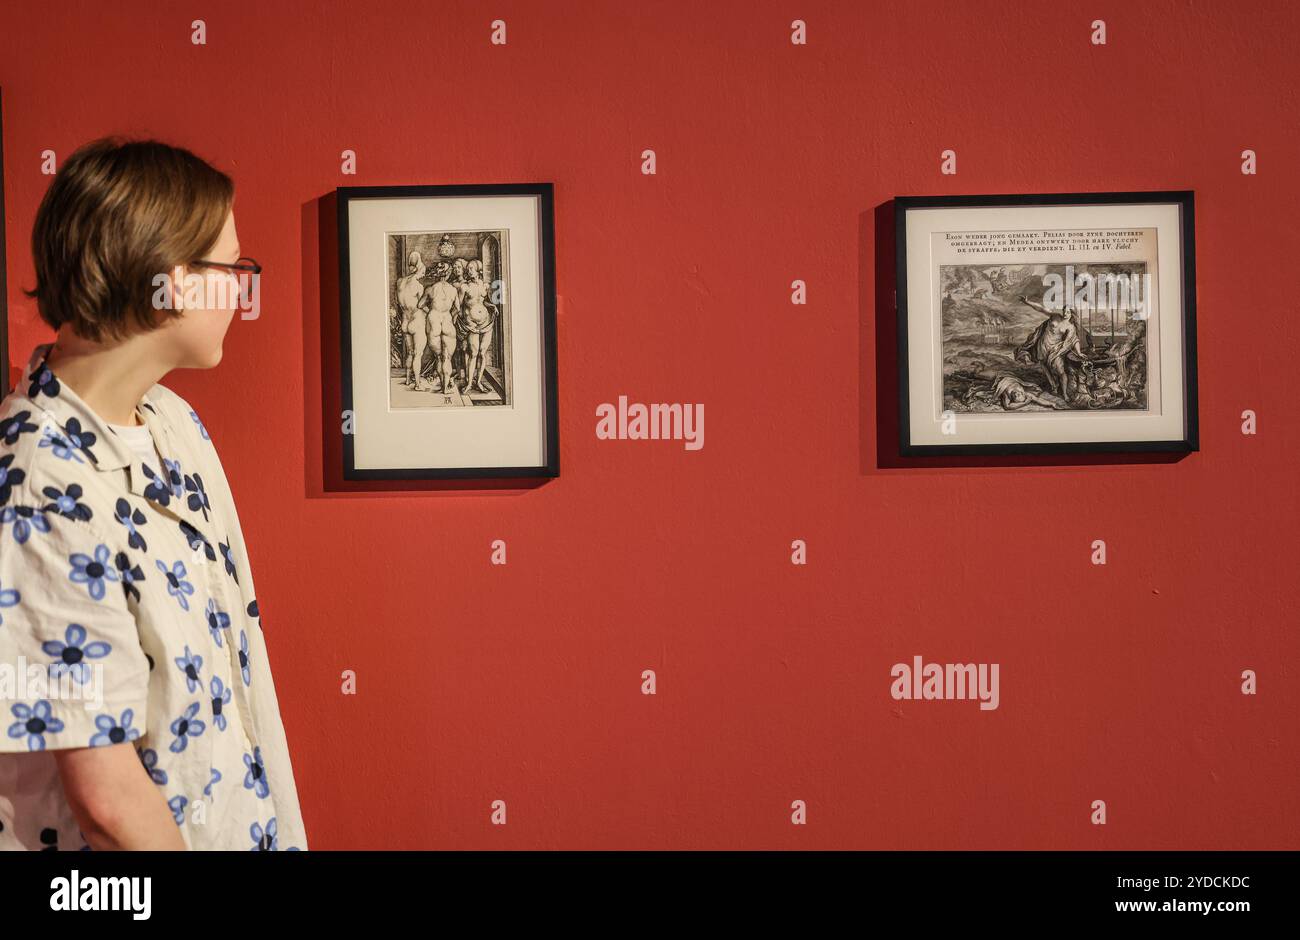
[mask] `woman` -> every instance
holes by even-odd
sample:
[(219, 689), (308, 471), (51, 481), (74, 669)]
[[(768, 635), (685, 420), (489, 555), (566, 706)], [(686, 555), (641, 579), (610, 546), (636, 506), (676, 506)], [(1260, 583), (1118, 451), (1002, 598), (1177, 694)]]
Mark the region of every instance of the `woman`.
[(489, 287), (484, 279), (483, 264), (478, 259), (468, 263), (468, 279), (461, 287), (461, 327), (467, 339), (466, 360), (466, 384), (463, 392), (468, 395), (472, 389), (484, 393), (491, 393), (491, 389), (484, 386), (483, 377), (487, 359), (491, 347), (494, 319), (485, 302)]
[(198, 416), (183, 399), (157, 382), (175, 368), (213, 368), (238, 302), (238, 277), (261, 268), (240, 258), (230, 179), (192, 154), (161, 143), (105, 140), (81, 148), (58, 171), (38, 211), (32, 238), (38, 308), (57, 338), (36, 348), (16, 389), (0, 405), (0, 668), (21, 677), (0, 700), (7, 733), (0, 736), (0, 849), (306, 849), (307, 843), (240, 524), (220, 461)]

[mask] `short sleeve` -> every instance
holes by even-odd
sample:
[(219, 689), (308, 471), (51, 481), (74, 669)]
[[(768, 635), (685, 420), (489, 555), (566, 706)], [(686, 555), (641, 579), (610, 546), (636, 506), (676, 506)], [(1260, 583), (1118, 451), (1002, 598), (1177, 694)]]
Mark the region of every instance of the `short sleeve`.
[(0, 532), (0, 667), (1, 709), (0, 753), (107, 745), (136, 740), (146, 731), (146, 707), (150, 670), (122, 581), (121, 565), (126, 561), (86, 519), (33, 507), (21, 527), (5, 526)]

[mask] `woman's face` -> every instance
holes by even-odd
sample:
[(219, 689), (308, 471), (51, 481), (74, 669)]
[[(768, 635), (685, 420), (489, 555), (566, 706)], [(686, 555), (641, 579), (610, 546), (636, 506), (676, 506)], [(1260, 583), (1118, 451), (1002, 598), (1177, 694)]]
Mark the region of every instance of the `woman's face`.
[[(169, 318), (163, 328), (177, 368), (208, 368), (216, 366), (221, 361), (223, 340), (239, 303), (239, 273), (225, 269), (196, 266), (184, 270), (184, 281), (179, 287), (181, 294), (179, 316)], [(232, 210), (227, 216), (221, 234), (204, 259), (216, 262), (236, 263), (241, 253)]]

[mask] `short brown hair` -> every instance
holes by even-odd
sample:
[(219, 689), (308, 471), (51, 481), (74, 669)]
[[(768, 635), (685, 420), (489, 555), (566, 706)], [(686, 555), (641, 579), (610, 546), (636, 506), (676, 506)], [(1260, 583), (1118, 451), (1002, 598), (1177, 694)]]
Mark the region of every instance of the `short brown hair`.
[(69, 323), (77, 335), (93, 340), (126, 335), (132, 323), (149, 330), (164, 322), (154, 314), (155, 277), (201, 258), (219, 237), (233, 202), (233, 180), (189, 151), (155, 141), (130, 141), (107, 137), (85, 145), (71, 155), (56, 174), (39, 207), (31, 238), (37, 286), (26, 294), (36, 299), (41, 316), (54, 330)]

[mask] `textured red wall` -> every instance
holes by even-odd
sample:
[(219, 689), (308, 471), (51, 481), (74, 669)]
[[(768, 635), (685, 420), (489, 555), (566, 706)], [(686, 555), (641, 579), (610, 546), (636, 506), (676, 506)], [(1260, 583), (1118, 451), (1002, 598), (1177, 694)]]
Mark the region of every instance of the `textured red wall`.
[[(201, 413), (223, 457), (243, 518), (313, 848), (1300, 848), (1297, 713), (1297, 313), (1297, 10), (1292, 3), (499, 2), (482, 3), (12, 3), (0, 9), (13, 362), (48, 335), (19, 289), (33, 282), (26, 238), (46, 184), (39, 160), (111, 131), (154, 135), (192, 148), (235, 175), (241, 244), (266, 266), (260, 320), (233, 323), (220, 368), (168, 379)], [(1196, 190), (1202, 452), (1174, 464), (880, 470), (876, 467), (875, 207), (896, 194), (1178, 189)], [(338, 185), (531, 181), (556, 183), (562, 477), (531, 491), (333, 493), (322, 486), (320, 272), (316, 201)], [(928, 661), (1001, 663), (1001, 707), (891, 700), (889, 666), (919, 654)], [(706, 445), (595, 439), (595, 407), (618, 399), (706, 404)], [(508, 566), (489, 565), (490, 541), (508, 541)], [(190, 45), (193, 17), (207, 17), (208, 45)], [(789, 22), (807, 20), (809, 45), (791, 46)], [(1259, 671), (1259, 695), (1241, 695), (1240, 671)], [(508, 45), (489, 45), (492, 18), (507, 20)], [(808, 281), (809, 306), (789, 304), (793, 279)], [(808, 567), (790, 565), (794, 538), (809, 542)], [(958, 175), (939, 175), (941, 150), (958, 152)], [(488, 824), (494, 799), (508, 801), (508, 826)], [(340, 695), (342, 670), (357, 670), (359, 695)], [(1090, 543), (1107, 540), (1109, 565), (1090, 565)], [(1089, 824), (1091, 800), (1107, 801), (1108, 825)], [(639, 694), (643, 669), (658, 671), (658, 695)], [(1258, 151), (1259, 175), (1241, 175), (1242, 150)], [(790, 825), (794, 799), (808, 801), (808, 826)], [(1092, 20), (1106, 20), (1108, 45), (1089, 44)], [(342, 150), (357, 151), (358, 175), (340, 175)], [(658, 152), (658, 175), (639, 173), (644, 148)], [(1239, 432), (1246, 408), (1259, 412), (1258, 436)]]

